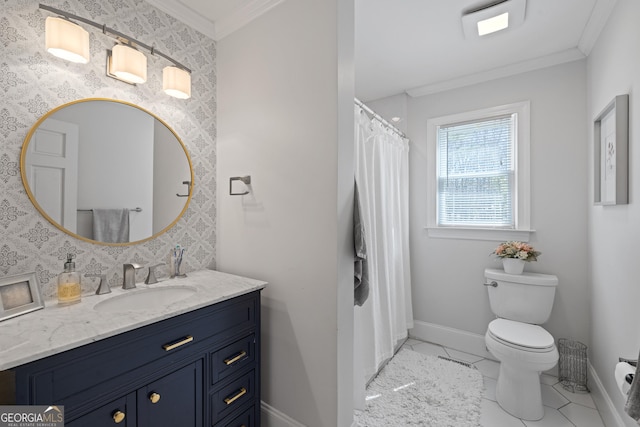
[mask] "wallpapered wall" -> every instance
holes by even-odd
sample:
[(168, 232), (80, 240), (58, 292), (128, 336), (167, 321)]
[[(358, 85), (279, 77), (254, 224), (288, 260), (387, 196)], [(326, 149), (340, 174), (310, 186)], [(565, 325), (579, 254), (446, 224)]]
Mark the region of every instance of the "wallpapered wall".
[[(44, 48), (45, 18), (52, 15), (38, 8), (38, 0), (3, 0), (0, 17), (0, 192), (0, 277), (35, 271), (45, 297), (55, 297), (57, 275), (62, 269), (67, 252), (76, 255), (76, 268), (83, 275), (87, 273), (106, 274), (110, 284), (115, 287), (122, 282), (122, 263), (131, 262), (146, 265), (166, 260), (170, 250), (177, 244), (187, 248), (185, 257), (186, 271), (214, 267), (216, 234), (215, 177), (216, 153), (215, 42), (141, 0), (79, 0), (49, 1), (45, 4), (111, 27), (156, 48), (192, 69), (192, 98), (185, 101), (170, 97), (162, 92), (162, 68), (171, 64), (162, 58), (145, 53), (148, 59), (148, 82), (135, 87), (105, 76), (106, 50), (112, 48), (116, 42), (97, 29), (84, 26), (90, 33), (91, 59), (87, 65), (74, 64), (49, 55)], [(78, 240), (54, 227), (34, 208), (23, 187), (19, 167), (20, 154), (24, 139), (32, 125), (43, 115), (55, 107), (71, 101), (90, 97), (101, 97), (123, 100), (137, 104), (161, 118), (179, 134), (190, 153), (195, 175), (194, 192), (189, 208), (181, 220), (166, 234), (141, 244), (123, 247), (105, 246)], [(83, 292), (95, 289), (95, 281), (83, 278)], [(143, 279), (146, 271), (139, 271), (138, 281)], [(113, 164), (113, 172), (117, 173), (119, 165)]]

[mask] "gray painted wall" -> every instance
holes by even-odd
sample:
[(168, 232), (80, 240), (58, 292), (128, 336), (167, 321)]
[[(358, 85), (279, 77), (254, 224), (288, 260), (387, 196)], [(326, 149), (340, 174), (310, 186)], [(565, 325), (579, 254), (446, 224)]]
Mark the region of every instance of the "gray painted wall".
[[(629, 148), (629, 204), (616, 206), (593, 206), (593, 186), (592, 171), (589, 175), (589, 194), (588, 213), (590, 297), (591, 316), (591, 363), (617, 411), (619, 417), (616, 423), (622, 422), (629, 426), (637, 426), (623, 411), (624, 399), (617, 389), (613, 374), (618, 357), (637, 358), (640, 347), (640, 311), (637, 306), (640, 299), (640, 287), (638, 283), (638, 258), (636, 246), (640, 238), (640, 175), (637, 170), (640, 165), (640, 132), (640, 97), (640, 56), (638, 49), (640, 34), (637, 18), (640, 14), (640, 3), (634, 0), (619, 0), (588, 60), (588, 125), (589, 133), (587, 144), (591, 149), (593, 138), (593, 121), (614, 97), (621, 94), (629, 94), (629, 127), (630, 131)], [(588, 161), (590, 172), (593, 159), (591, 154)]]
[[(298, 425), (291, 418), (304, 425), (319, 427), (350, 426), (353, 416), (352, 392), (353, 340), (353, 245), (351, 223), (354, 168), (353, 146), (353, 0), (302, 0), (284, 2), (219, 42), (219, 205), (218, 266), (220, 270), (269, 281), (262, 298), (263, 342), (262, 399), (270, 407), (262, 421), (265, 426)], [(228, 196), (228, 177), (251, 175), (251, 194), (244, 196)]]
[(538, 261), (527, 264), (527, 271), (558, 275), (559, 284), (551, 318), (545, 326), (556, 338), (569, 338), (588, 342), (587, 258), (586, 213), (587, 146), (584, 119), (586, 112), (586, 74), (584, 61), (579, 61), (427, 96), (409, 99), (408, 133), (411, 139), (411, 227), (412, 273), (414, 316), (418, 320), (483, 335), (489, 322), (494, 316), (490, 309), (483, 276), (484, 269), (502, 267), (489, 255), (499, 242), (429, 238), (425, 232), (427, 204), (434, 202), (426, 200), (426, 121), (430, 118), (527, 100), (531, 102), (530, 166), (531, 170), (531, 228), (536, 230), (530, 242), (543, 253)]

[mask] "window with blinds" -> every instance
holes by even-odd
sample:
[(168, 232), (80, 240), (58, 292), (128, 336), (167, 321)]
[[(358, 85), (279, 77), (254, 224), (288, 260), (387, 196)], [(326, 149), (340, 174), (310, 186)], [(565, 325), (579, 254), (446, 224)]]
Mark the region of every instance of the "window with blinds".
[(472, 121), (438, 126), (436, 138), (437, 174), (437, 226), (501, 228), (510, 229), (516, 228), (515, 206), (516, 177), (515, 140), (516, 136), (517, 114), (514, 113)]

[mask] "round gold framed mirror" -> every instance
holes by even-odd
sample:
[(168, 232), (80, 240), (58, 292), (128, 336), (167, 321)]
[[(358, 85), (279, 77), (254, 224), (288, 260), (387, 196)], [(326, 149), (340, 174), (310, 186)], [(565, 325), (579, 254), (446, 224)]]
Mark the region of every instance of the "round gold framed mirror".
[(104, 245), (128, 245), (142, 242), (157, 237), (175, 225), (187, 209), (191, 199), (194, 175), (190, 156), (179, 136), (161, 119), (137, 105), (113, 99), (91, 98), (71, 102), (55, 108), (37, 121), (26, 136), (21, 153), (20, 166), (22, 180), (27, 194), (38, 211), (57, 228), (79, 239)]

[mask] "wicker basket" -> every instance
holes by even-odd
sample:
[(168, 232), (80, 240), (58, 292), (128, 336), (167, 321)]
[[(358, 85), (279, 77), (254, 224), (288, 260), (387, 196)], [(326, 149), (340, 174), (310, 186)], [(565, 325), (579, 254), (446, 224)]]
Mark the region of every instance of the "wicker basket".
[(565, 389), (572, 392), (585, 393), (589, 392), (587, 384), (587, 346), (577, 341), (562, 338), (558, 340), (559, 362), (559, 380)]

